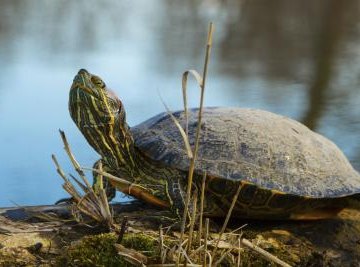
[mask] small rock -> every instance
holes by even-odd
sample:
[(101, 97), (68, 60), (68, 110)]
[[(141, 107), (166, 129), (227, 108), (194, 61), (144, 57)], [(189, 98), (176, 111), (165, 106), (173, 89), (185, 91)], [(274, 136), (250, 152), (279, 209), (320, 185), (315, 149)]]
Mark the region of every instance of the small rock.
[(43, 246), (44, 245), (40, 242), (35, 243), (34, 245), (27, 247), (28, 251), (32, 253), (38, 253), (41, 249)]

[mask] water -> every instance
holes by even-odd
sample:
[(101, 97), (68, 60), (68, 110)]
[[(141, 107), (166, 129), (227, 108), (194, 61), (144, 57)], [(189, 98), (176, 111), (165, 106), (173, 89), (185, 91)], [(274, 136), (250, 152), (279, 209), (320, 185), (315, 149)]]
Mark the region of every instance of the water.
[[(68, 91), (73, 77), (79, 68), (84, 68), (101, 76), (120, 97), (125, 105), (129, 124), (134, 125), (164, 110), (160, 95), (174, 111), (181, 108), (181, 73), (188, 68), (202, 69), (205, 42), (208, 22), (213, 21), (216, 27), (210, 64), (205, 103), (209, 106), (235, 106), (260, 108), (285, 115), (301, 121), (334, 141), (345, 153), (355, 168), (360, 169), (360, 39), (360, 7), (357, 1), (303, 1), (299, 0), (285, 1), (164, 1), (98, 1), (40, 0), (3, 0), (0, 4), (0, 120), (0, 206), (50, 204), (67, 195), (61, 188), (62, 181), (56, 173), (50, 155), (56, 154), (65, 171), (74, 173), (64, 152), (58, 132), (59, 127), (64, 130), (79, 161), (86, 166), (91, 166), (99, 157), (86, 142), (71, 120), (67, 108)], [(190, 93), (191, 105), (196, 106), (198, 91), (194, 85)]]

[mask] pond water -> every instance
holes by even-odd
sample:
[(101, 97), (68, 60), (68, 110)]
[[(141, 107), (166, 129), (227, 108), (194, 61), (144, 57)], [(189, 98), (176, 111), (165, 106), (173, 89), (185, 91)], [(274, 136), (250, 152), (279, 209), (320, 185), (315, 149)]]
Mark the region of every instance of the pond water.
[[(360, 7), (357, 0), (342, 1), (332, 0), (309, 1), (297, 0), (259, 1), (228, 1), (224, 0), (192, 1), (143, 0), (139, 1), (112, 1), (28, 0), (2, 0), (0, 4), (0, 120), (0, 206), (50, 204), (67, 194), (61, 188), (62, 180), (57, 175), (51, 159), (51, 153), (56, 154), (65, 171), (74, 173), (64, 152), (58, 129), (63, 129), (80, 163), (85, 166), (91, 166), (99, 157), (87, 143), (70, 118), (67, 107), (68, 90), (78, 69), (84, 68), (101, 76), (123, 101), (127, 111), (128, 124), (134, 125), (164, 110), (160, 95), (171, 109), (176, 110), (182, 108), (181, 85), (181, 73), (187, 69), (202, 70), (207, 29), (209, 21), (215, 22), (215, 32), (209, 69), (205, 102), (206, 106), (232, 106), (260, 108), (285, 115), (303, 122), (311, 128), (333, 140), (345, 153), (355, 168), (360, 169)], [(198, 91), (193, 84), (190, 94), (191, 106), (197, 105)]]

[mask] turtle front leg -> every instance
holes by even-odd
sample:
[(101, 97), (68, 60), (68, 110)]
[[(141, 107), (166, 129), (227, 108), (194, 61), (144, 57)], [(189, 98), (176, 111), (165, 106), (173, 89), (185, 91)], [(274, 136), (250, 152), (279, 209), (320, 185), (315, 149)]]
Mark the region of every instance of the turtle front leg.
[[(109, 202), (115, 197), (116, 193), (116, 189), (110, 182), (108, 178), (104, 177), (103, 176), (102, 183), (104, 185), (102, 185), (105, 190), (106, 195)], [(100, 161), (102, 164), (102, 170), (105, 172), (112, 174), (111, 172), (111, 168), (101, 159), (100, 159), (94, 163), (93, 168), (94, 169), (99, 169)], [(93, 187), (95, 191), (99, 187), (101, 183), (100, 178), (101, 175), (93, 171)]]
[(180, 179), (174, 180), (173, 178), (172, 180), (168, 180), (166, 191), (170, 204), (170, 208), (173, 213), (179, 218), (181, 218), (184, 210), (185, 204), (185, 196), (186, 192), (185, 192), (184, 188), (180, 182)]
[[(175, 179), (173, 178), (169, 180), (168, 181), (167, 185), (168, 185), (167, 191), (168, 197), (170, 201), (171, 206), (171, 210), (178, 218), (182, 218), (185, 206), (186, 196), (186, 186), (184, 185), (184, 181), (185, 181), (184, 177), (182, 177)], [(190, 218), (194, 208), (192, 204), (192, 200), (188, 205), (188, 213), (187, 215), (190, 220)], [(198, 191), (196, 186), (194, 183), (193, 188), (193, 194), (191, 195), (197, 194)]]

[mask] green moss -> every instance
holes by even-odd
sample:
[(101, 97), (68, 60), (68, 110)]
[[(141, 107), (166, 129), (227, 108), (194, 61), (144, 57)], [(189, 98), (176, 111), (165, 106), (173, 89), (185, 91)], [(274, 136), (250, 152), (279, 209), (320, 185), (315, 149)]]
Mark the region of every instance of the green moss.
[[(93, 236), (87, 236), (85, 237), (75, 244), (69, 247), (65, 252), (58, 260), (58, 265), (61, 266), (135, 266), (125, 261), (120, 255), (118, 255), (114, 245), (118, 237), (114, 234), (109, 233), (107, 234), (101, 234)], [(144, 234), (125, 234), (121, 243), (124, 246), (138, 251), (149, 257), (156, 257), (157, 247), (157, 241), (154, 239)]]
[(139, 233), (137, 234), (129, 234), (125, 235), (121, 243), (123, 245), (128, 248), (130, 248), (138, 251), (149, 257), (154, 257), (157, 255), (158, 249), (158, 241), (154, 238), (148, 235), (147, 235)]
[(125, 266), (123, 260), (117, 253), (114, 246), (117, 237), (113, 234), (101, 234), (99, 235), (91, 236), (87, 236), (83, 238), (78, 242), (66, 249), (65, 253), (58, 260), (59, 266), (63, 265), (66, 266)]

